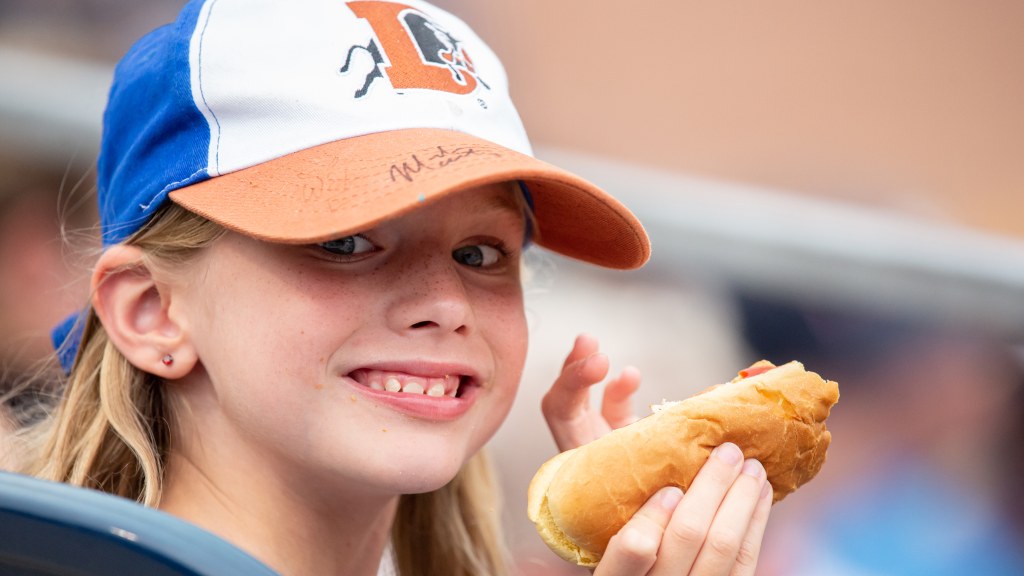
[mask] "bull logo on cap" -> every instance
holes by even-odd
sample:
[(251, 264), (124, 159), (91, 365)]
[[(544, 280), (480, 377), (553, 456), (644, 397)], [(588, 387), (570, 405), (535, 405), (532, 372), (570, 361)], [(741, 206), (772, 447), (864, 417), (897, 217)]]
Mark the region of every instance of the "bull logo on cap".
[(366, 76), (362, 86), (354, 95), (357, 99), (365, 96), (375, 80), (387, 78), (395, 90), (414, 89), (440, 90), (456, 94), (470, 94), (480, 86), (490, 88), (477, 74), (472, 61), (458, 39), (419, 10), (400, 3), (369, 1), (355, 1), (346, 3), (356, 16), (369, 22), (375, 35), (366, 46), (357, 45), (350, 48), (340, 72), (346, 74), (351, 71), (354, 53), (365, 52), (373, 58), (374, 67)]

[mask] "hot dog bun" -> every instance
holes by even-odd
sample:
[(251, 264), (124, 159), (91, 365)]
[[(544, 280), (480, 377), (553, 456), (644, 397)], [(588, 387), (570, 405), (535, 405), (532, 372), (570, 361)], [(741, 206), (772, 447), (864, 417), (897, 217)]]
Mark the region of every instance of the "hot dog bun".
[(583, 566), (596, 567), (610, 539), (655, 491), (670, 484), (686, 489), (713, 449), (724, 442), (736, 443), (748, 458), (755, 458), (764, 465), (777, 502), (815, 476), (824, 463), (831, 436), (824, 423), (839, 396), (838, 383), (825, 380), (796, 361), (777, 367), (763, 360), (744, 371), (730, 383), (718, 385), (684, 401), (663, 403), (649, 416), (580, 447), (559, 454), (541, 466), (528, 489), (528, 514), (545, 543), (562, 558)]

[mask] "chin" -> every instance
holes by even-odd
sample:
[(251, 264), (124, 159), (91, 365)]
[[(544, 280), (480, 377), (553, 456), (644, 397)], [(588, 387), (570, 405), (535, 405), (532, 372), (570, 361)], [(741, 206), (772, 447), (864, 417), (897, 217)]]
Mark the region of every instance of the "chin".
[(396, 494), (417, 494), (438, 490), (453, 480), (468, 459), (453, 454), (441, 455), (425, 451), (418, 454), (393, 454), (393, 465), (389, 465), (377, 475), (378, 486)]
[(453, 480), (458, 473), (459, 469), (440, 471), (418, 471), (414, 474), (408, 472), (400, 477), (392, 477), (389, 481), (385, 481), (378, 485), (378, 488), (393, 495), (420, 494), (432, 492), (442, 488)]

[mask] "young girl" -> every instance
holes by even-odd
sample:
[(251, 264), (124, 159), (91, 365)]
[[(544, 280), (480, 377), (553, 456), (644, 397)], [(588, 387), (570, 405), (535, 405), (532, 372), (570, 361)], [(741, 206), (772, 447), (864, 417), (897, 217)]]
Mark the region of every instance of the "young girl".
[[(39, 476), (112, 492), (187, 519), (233, 542), (285, 575), (372, 574), (393, 564), (400, 574), (502, 574), (508, 571), (498, 529), (497, 495), (482, 448), (507, 415), (518, 386), (527, 347), (520, 274), (522, 251), (530, 242), (599, 265), (626, 269), (641, 266), (650, 254), (646, 234), (631, 213), (589, 182), (533, 159), (498, 60), (464, 23), (424, 2), (207, 0), (188, 3), (177, 22), (143, 38), (118, 65), (105, 117), (98, 181), (105, 248), (94, 269), (92, 302), (82, 327), (62, 337), (64, 358), (73, 361), (61, 405), (37, 433), (43, 442), (29, 470)], [(729, 444), (719, 448), (684, 497), (676, 487), (659, 491), (613, 541), (596, 574), (752, 574), (771, 499), (763, 468)], [(580, 338), (545, 403), (545, 414), (561, 448), (577, 445), (628, 419), (623, 408), (639, 377), (632, 371), (611, 382), (605, 416), (590, 413), (587, 387), (603, 379), (608, 368), (592, 339)]]

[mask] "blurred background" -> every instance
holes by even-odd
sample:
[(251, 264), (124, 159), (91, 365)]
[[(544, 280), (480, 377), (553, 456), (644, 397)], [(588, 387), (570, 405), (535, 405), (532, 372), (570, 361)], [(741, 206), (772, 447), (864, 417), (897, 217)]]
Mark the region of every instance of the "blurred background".
[[(525, 518), (525, 489), (536, 467), (555, 452), (538, 407), (578, 332), (597, 335), (617, 371), (631, 363), (645, 374), (636, 408), (693, 394), (763, 357), (780, 364), (793, 358), (841, 385), (842, 398), (829, 422), (835, 439), (820, 477), (774, 509), (759, 575), (1024, 574), (1024, 506), (1017, 494), (1024, 460), (1024, 106), (1024, 4), (1008, 0), (824, 3), (802, 0), (750, 3), (645, 0), (623, 3), (588, 0), (437, 0), (470, 23), (506, 62), (515, 99), (539, 156), (594, 180), (631, 206), (648, 227), (655, 248), (649, 265), (636, 273), (610, 273), (537, 252), (532, 258), (527, 298), (532, 338), (524, 386), (507, 425), (491, 443), (506, 491), (506, 524), (521, 574), (579, 574), (548, 553)], [(0, 370), (6, 386), (47, 352), (49, 326), (86, 301), (84, 278), (95, 246), (90, 199), (103, 103), (114, 63), (140, 34), (175, 17), (182, 0), (0, 0)]]

